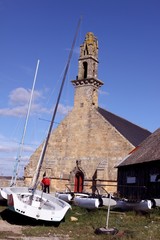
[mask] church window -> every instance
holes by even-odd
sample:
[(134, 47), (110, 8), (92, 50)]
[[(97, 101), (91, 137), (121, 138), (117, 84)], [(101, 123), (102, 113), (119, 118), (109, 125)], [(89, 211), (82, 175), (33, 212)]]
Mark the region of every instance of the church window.
[(95, 77), (95, 63), (93, 63), (93, 77)]
[(87, 78), (87, 74), (88, 68), (87, 70), (88, 66), (87, 62), (83, 62), (84, 76), (82, 77)]

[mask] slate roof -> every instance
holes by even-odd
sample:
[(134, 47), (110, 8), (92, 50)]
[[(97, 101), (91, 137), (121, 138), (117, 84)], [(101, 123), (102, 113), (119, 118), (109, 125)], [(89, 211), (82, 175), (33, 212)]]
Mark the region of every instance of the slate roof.
[(120, 117), (114, 114), (99, 107), (98, 108), (98, 112), (113, 126), (125, 137), (128, 141), (136, 147), (137, 146), (145, 139), (151, 134), (151, 132), (132, 123), (123, 118)]
[(154, 161), (160, 160), (160, 128), (158, 128), (158, 129), (142, 142), (137, 149), (138, 150), (133, 151), (133, 153), (128, 156), (125, 160), (118, 165), (118, 167), (130, 165), (142, 163)]

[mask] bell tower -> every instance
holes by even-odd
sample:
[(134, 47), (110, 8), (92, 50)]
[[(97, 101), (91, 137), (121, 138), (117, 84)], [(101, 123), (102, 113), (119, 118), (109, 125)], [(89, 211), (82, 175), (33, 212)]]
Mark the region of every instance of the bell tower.
[(97, 39), (92, 32), (88, 32), (85, 37), (84, 43), (80, 46), (80, 53), (78, 69), (78, 75), (76, 79), (72, 81), (73, 86), (74, 84), (75, 90), (75, 96), (74, 105), (76, 108), (79, 107), (88, 107), (93, 106), (98, 107), (98, 90), (103, 84), (103, 82), (98, 79), (98, 49), (98, 41)]

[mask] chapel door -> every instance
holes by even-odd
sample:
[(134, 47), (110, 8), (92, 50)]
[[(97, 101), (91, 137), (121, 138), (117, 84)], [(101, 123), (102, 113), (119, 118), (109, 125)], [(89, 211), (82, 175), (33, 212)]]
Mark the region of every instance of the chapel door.
[(83, 190), (84, 175), (83, 174), (81, 171), (78, 171), (75, 175), (75, 179), (74, 192), (79, 192), (80, 194)]

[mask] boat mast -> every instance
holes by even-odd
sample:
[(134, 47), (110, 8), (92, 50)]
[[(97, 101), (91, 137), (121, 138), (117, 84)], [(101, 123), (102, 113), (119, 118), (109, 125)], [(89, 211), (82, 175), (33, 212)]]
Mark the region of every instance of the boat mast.
[(62, 92), (65, 81), (69, 66), (70, 62), (73, 52), (74, 47), (77, 37), (81, 21), (81, 18), (80, 18), (77, 26), (76, 31), (71, 48), (68, 58), (67, 64), (65, 69), (64, 74), (61, 85), (59, 93), (56, 104), (54, 110), (50, 125), (48, 133), (46, 139), (42, 148), (42, 150), (38, 163), (37, 168), (35, 172), (35, 174), (32, 181), (32, 188), (33, 190), (36, 189), (38, 180), (40, 174), (40, 170), (43, 162), (47, 147), (51, 133), (53, 125), (57, 111), (58, 106)]
[(31, 108), (32, 101), (33, 97), (34, 90), (37, 77), (38, 70), (40, 61), (39, 59), (37, 62), (34, 78), (31, 92), (30, 100), (29, 101), (27, 113), (24, 127), (22, 137), (20, 144), (19, 149), (17, 156), (16, 161), (14, 168), (13, 175), (11, 181), (10, 186), (14, 186), (16, 185), (16, 181), (18, 176), (18, 172), (21, 159), (21, 157), (24, 145), (24, 141), (27, 127), (29, 116)]

